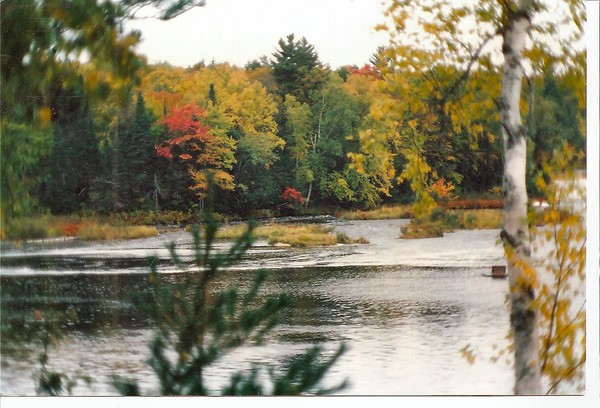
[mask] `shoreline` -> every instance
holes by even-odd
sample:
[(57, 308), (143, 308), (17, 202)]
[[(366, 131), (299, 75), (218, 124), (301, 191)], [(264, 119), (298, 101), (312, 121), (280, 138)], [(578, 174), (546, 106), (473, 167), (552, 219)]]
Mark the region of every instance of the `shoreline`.
[[(8, 243), (34, 243), (53, 242), (68, 239), (81, 239), (90, 241), (132, 239), (158, 235), (162, 232), (174, 229), (184, 229), (197, 224), (198, 215), (186, 213), (176, 214), (178, 219), (173, 219), (173, 212), (158, 213), (149, 212), (144, 214), (112, 214), (105, 216), (94, 215), (90, 216), (71, 215), (63, 216), (42, 215), (15, 219), (9, 221), (5, 220), (0, 236), (0, 242), (3, 247)], [(268, 224), (284, 225), (289, 224), (326, 224), (337, 221), (362, 220), (381, 220), (416, 219), (411, 205), (396, 205), (394, 206), (383, 206), (373, 210), (336, 211), (332, 209), (320, 209), (312, 214), (287, 215), (279, 217), (263, 217), (254, 219), (259, 225)], [(457, 200), (454, 204), (448, 202), (437, 207), (447, 212), (492, 211), (501, 211), (496, 200)], [(238, 216), (217, 215), (223, 226), (245, 224), (254, 218), (243, 219)]]

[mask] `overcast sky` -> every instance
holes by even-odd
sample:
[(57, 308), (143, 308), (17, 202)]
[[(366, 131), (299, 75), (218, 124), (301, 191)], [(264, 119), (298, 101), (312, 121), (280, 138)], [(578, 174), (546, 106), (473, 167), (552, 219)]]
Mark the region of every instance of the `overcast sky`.
[(387, 44), (387, 34), (374, 32), (373, 26), (383, 21), (383, 7), (380, 0), (207, 0), (204, 7), (194, 9), (168, 22), (153, 20), (140, 20), (129, 23), (129, 27), (141, 30), (143, 41), (139, 47), (140, 52), (147, 56), (150, 63), (166, 61), (174, 65), (187, 67), (201, 60), (231, 63), (240, 66), (263, 55), (271, 57), (279, 39), (293, 33), (299, 38), (304, 35), (310, 43), (314, 45), (322, 61), (334, 68), (348, 64), (365, 65), (378, 46)]

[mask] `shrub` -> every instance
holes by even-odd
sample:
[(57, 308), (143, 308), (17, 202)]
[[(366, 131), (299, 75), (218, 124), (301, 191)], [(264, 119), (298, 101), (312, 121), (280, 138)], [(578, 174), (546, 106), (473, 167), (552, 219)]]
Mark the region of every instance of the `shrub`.
[(62, 236), (69, 236), (69, 237), (77, 235), (83, 226), (83, 223), (66, 223), (59, 226), (60, 231)]
[(477, 198), (475, 199), (466, 199), (454, 200), (449, 202), (445, 204), (445, 207), (449, 209), (501, 209), (505, 206), (502, 199), (487, 199)]
[(341, 232), (337, 232), (339, 233), (336, 233), (336, 239), (338, 243), (345, 244), (349, 244), (353, 242), (351, 238), (346, 234)]
[(455, 188), (454, 184), (448, 181), (447, 182), (443, 176), (434, 182), (429, 188), (432, 196), (436, 202), (447, 202), (453, 200), (458, 197), (452, 193)]
[(400, 227), (402, 233), (401, 238), (406, 239), (415, 239), (430, 238), (443, 237), (444, 231), (443, 226), (437, 223), (417, 223), (413, 224), (412, 222), (407, 226)]
[(7, 239), (16, 240), (26, 240), (47, 238), (49, 234), (46, 228), (40, 223), (38, 219), (24, 218), (18, 218), (20, 219), (15, 219), (5, 222), (5, 234)]
[(295, 189), (290, 187), (287, 187), (284, 191), (281, 196), (282, 200), (288, 204), (294, 206), (301, 206), (304, 202), (304, 198), (303, 198), (301, 193)]

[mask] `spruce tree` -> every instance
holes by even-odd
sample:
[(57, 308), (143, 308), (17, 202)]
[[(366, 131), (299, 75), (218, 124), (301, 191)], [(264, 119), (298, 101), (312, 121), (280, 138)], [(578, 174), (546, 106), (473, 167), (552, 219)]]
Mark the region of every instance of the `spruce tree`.
[(152, 201), (151, 194), (154, 187), (154, 174), (152, 170), (152, 162), (154, 155), (154, 138), (151, 131), (152, 120), (146, 108), (142, 94), (138, 93), (136, 105), (129, 126), (125, 122), (119, 130), (119, 174), (120, 198), (126, 209), (131, 210), (139, 209), (143, 203)]
[(134, 177), (133, 194), (136, 199), (140, 200), (147, 196), (148, 192), (152, 189), (152, 183), (153, 175), (151, 166), (151, 162), (155, 152), (154, 145), (154, 139), (151, 130), (152, 120), (146, 108), (142, 94), (138, 92), (138, 96), (134, 114), (132, 130), (132, 140), (134, 144), (136, 154), (132, 156), (132, 174)]
[(89, 204), (90, 193), (93, 188), (93, 184), (101, 169), (100, 154), (91, 116), (83, 91), (83, 80), (81, 76), (74, 86), (63, 90), (60, 97), (56, 99), (54, 110), (57, 114), (54, 131), (54, 144), (48, 160), (48, 178), (46, 184), (45, 203), (53, 213), (62, 214), (76, 212)]
[(207, 99), (212, 102), (213, 106), (217, 104), (216, 91), (215, 93), (214, 84), (212, 83), (210, 83)]
[(314, 47), (303, 37), (297, 41), (294, 40), (294, 34), (287, 35), (286, 41), (280, 39), (278, 43), (279, 48), (273, 55), (275, 59), (271, 64), (273, 71), (273, 75), (279, 88), (279, 93), (283, 98), (286, 94), (293, 95), (301, 103), (308, 102), (311, 92), (322, 87), (325, 81), (325, 70)]

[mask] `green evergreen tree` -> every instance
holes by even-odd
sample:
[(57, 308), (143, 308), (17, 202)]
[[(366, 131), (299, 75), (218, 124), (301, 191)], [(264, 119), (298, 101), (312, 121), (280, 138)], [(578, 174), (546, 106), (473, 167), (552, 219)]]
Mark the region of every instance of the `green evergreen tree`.
[(120, 198), (126, 209), (133, 210), (142, 207), (144, 203), (148, 203), (152, 201), (151, 193), (154, 187), (154, 175), (152, 164), (155, 153), (155, 141), (152, 132), (152, 120), (146, 108), (142, 94), (138, 93), (135, 109), (129, 126), (124, 123), (119, 133), (119, 174)]
[(140, 200), (148, 196), (148, 192), (152, 190), (152, 184), (153, 174), (151, 164), (153, 158), (155, 154), (155, 141), (151, 130), (152, 126), (152, 119), (146, 109), (144, 100), (142, 94), (138, 92), (138, 96), (134, 114), (132, 130), (132, 138), (135, 148), (136, 154), (132, 156), (132, 164), (133, 170), (132, 175), (135, 179), (135, 183), (133, 187), (133, 194), (136, 199)]
[(372, 55), (369, 60), (370, 64), (379, 69), (385, 68), (389, 68), (390, 58), (385, 53), (389, 50), (384, 46), (378, 46), (376, 50)]
[(91, 116), (83, 91), (83, 80), (81, 76), (75, 86), (63, 90), (60, 97), (56, 99), (53, 110), (56, 114), (54, 133), (54, 144), (48, 160), (48, 178), (46, 185), (45, 203), (53, 213), (62, 214), (76, 212), (89, 204), (89, 198), (95, 179), (101, 171), (100, 154)]
[[(276, 51), (273, 55), (274, 59), (271, 61), (272, 73), (278, 88), (278, 94), (285, 100), (293, 97), (296, 102), (301, 105), (306, 104), (310, 109), (311, 96), (320, 92), (327, 80), (328, 69), (324, 68), (314, 47), (303, 37), (296, 42), (294, 34), (290, 34), (285, 39), (280, 39)], [(310, 175), (309, 163), (298, 161), (298, 132), (297, 126), (289, 122), (290, 117), (283, 104), (280, 104), (280, 110), (276, 118), (278, 126), (278, 135), (286, 141), (286, 145), (280, 159), (273, 167), (274, 179), (280, 194), (286, 187), (294, 187), (306, 192), (304, 187), (298, 183), (298, 167), (307, 170), (302, 173), (312, 179)], [(313, 120), (309, 117), (308, 122)]]
[(273, 74), (279, 89), (279, 94), (283, 97), (287, 94), (294, 96), (301, 103), (308, 102), (311, 92), (322, 87), (325, 81), (326, 72), (313, 45), (309, 44), (307, 40), (303, 37), (297, 41), (294, 40), (294, 34), (287, 35), (286, 41), (280, 39), (278, 43), (279, 48), (273, 55), (275, 59), (271, 63)]
[[(152, 202), (152, 207), (156, 209), (184, 211), (189, 211), (197, 201), (197, 197), (191, 187), (191, 182), (188, 174), (187, 163), (178, 159), (170, 159), (156, 155), (154, 150), (153, 155), (150, 162), (151, 174), (150, 184), (151, 188), (149, 196)], [(153, 140), (155, 140), (158, 145), (169, 139), (168, 130), (165, 125), (157, 124), (152, 127)]]
[(212, 83), (210, 83), (207, 99), (212, 102), (213, 106), (217, 104), (216, 91), (215, 93), (214, 84)]

